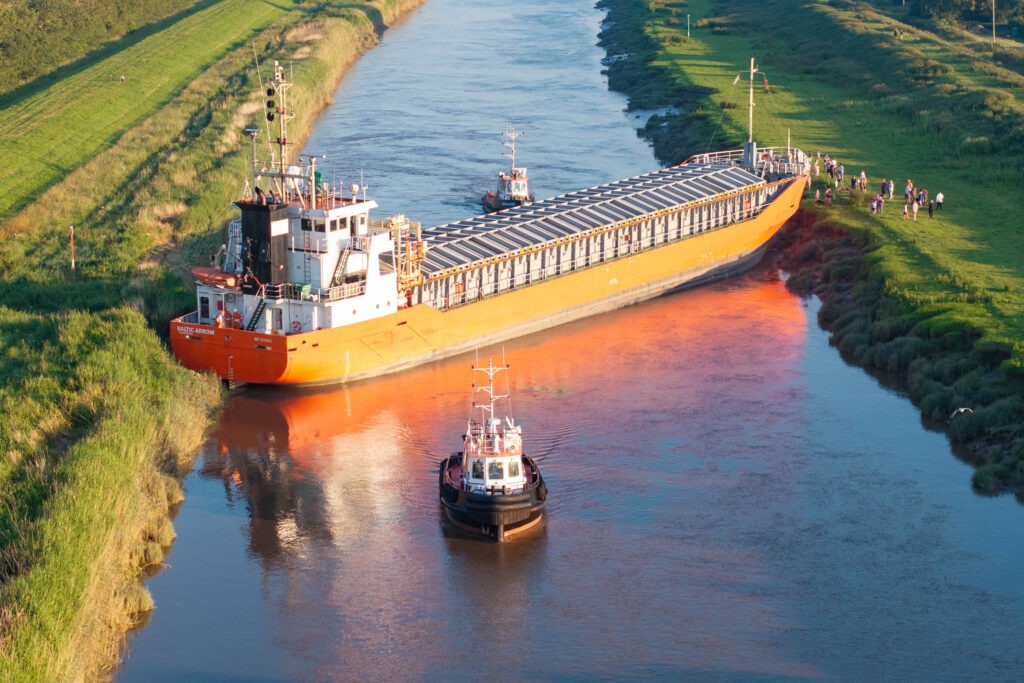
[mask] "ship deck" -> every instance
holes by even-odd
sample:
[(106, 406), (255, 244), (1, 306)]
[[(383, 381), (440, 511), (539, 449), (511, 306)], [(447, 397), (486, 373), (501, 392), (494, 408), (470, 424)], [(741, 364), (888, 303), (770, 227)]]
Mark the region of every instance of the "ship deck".
[(423, 238), (429, 245), (421, 271), (428, 277), (447, 269), (464, 266), (494, 257), (507, 256), (510, 252), (538, 246), (624, 221), (634, 220), (684, 205), (709, 200), (718, 196), (766, 185), (765, 180), (735, 165), (688, 163), (504, 210), (497, 214), (483, 215), (423, 230)]

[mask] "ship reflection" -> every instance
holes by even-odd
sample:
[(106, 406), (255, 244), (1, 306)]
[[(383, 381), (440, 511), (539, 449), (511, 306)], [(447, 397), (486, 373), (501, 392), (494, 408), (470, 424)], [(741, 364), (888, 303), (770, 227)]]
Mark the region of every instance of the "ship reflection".
[[(436, 493), (436, 472), (440, 459), (460, 447), (459, 437), (471, 402), (472, 363), (490, 357), (503, 358), (517, 369), (510, 375), (520, 420), (533, 423), (526, 432), (526, 451), (537, 458), (550, 482), (568, 478), (563, 495), (574, 496), (575, 485), (558, 452), (571, 445), (576, 426), (587, 417), (576, 415), (572, 393), (601, 392), (617, 385), (651, 381), (680, 359), (717, 353), (718, 363), (727, 363), (737, 322), (743, 320), (748, 335), (761, 325), (769, 338), (804, 335), (803, 313), (767, 269), (743, 279), (648, 302), (641, 310), (620, 311), (519, 339), (494, 348), (355, 385), (308, 391), (250, 388), (231, 398), (202, 455), (200, 475), (222, 480), (228, 506), (244, 505), (249, 516), (251, 553), (271, 563), (308, 540), (335, 544), (379, 529), (429, 521), (453, 542), (464, 537), (441, 522)], [(701, 415), (714, 408), (713, 395), (690, 394), (673, 397), (677, 414)], [(654, 415), (665, 407), (656, 404), (623, 406), (624, 410)], [(726, 296), (720, 291), (738, 287), (746, 291), (744, 297)], [(555, 488), (551, 502), (554, 511), (565, 502)], [(777, 345), (774, 353), (798, 351), (798, 346)], [(526, 535), (544, 534), (548, 522)], [(751, 322), (751, 307), (756, 309), (757, 324)]]

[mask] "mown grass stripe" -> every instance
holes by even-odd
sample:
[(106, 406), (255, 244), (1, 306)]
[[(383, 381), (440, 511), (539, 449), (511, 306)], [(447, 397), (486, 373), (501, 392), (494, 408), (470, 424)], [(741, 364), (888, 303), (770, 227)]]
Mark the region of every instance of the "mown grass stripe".
[(0, 158), (4, 159), (6, 172), (0, 178), (0, 219), (5, 218), (31, 201), (36, 195), (115, 142), (126, 131), (163, 106), (182, 90), (203, 68), (256, 33), (291, 8), (283, 2), (249, 2), (245, 0), (223, 0), (205, 9), (185, 16), (170, 27), (84, 69), (23, 100), (12, 103), (0, 113)]

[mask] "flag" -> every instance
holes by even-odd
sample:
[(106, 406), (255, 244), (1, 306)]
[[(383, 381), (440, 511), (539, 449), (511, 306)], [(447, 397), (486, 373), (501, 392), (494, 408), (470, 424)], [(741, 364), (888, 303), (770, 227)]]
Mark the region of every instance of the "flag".
[(763, 75), (764, 83), (764, 88), (765, 92), (769, 92), (769, 84), (766, 75), (764, 77)]
[(737, 74), (733, 82), (734, 87), (738, 82), (740, 80), (741, 74)]

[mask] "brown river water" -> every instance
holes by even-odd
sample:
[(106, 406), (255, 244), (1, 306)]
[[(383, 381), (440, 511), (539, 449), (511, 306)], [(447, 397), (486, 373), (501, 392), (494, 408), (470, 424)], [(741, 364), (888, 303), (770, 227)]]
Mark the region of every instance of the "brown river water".
[[(970, 492), (970, 468), (954, 456), (940, 426), (926, 425), (899, 389), (843, 362), (815, 322), (818, 303), (790, 295), (777, 272), (767, 264), (746, 275), (480, 350), (478, 358), (509, 361), (512, 410), (550, 487), (545, 523), (505, 545), (469, 537), (445, 525), (438, 501), (437, 463), (459, 445), (471, 404), (472, 355), (345, 387), (315, 390), (245, 389), (233, 395), (185, 483), (187, 498), (174, 521), (178, 536), (165, 565), (148, 583), (157, 605), (148, 623), (130, 636), (117, 681), (693, 680), (708, 681), (1017, 681), (1024, 658), (1023, 514), (1014, 498), (982, 498)], [(595, 38), (603, 14), (584, 1), (524, 0), (515, 12), (480, 0), (432, 0), (356, 65), (309, 146), (331, 148), (346, 183), (358, 172), (383, 207), (431, 225), (468, 216), (504, 161), (497, 136), (514, 105), (523, 129), (520, 152), (540, 197), (656, 168), (620, 98), (605, 90)], [(519, 80), (495, 82), (495, 63), (513, 64)], [(451, 39), (445, 47), (429, 39), (443, 29)]]

